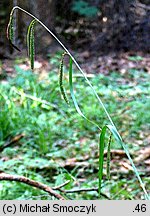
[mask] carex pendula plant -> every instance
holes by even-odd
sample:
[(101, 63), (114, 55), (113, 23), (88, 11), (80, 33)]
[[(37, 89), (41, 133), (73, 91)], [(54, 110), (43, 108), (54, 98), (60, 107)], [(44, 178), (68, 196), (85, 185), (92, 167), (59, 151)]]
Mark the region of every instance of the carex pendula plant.
[[(15, 10), (20, 10), (33, 19), (29, 25), (28, 27), (27, 36), (27, 40), (28, 54), (30, 61), (31, 69), (34, 69), (34, 58), (35, 54), (34, 35), (35, 34), (34, 29), (36, 23), (40, 24), (61, 46), (64, 51), (60, 60), (59, 75), (59, 80), (60, 92), (65, 102), (69, 105), (69, 101), (64, 88), (63, 83), (63, 75), (64, 57), (68, 55), (69, 61), (69, 82), (68, 80), (69, 85), (71, 98), (73, 102), (75, 108), (78, 114), (87, 121), (97, 126), (99, 135), (99, 171), (98, 175), (99, 183), (98, 187), (99, 189), (99, 193), (100, 195), (102, 184), (103, 172), (104, 156), (104, 152), (106, 139), (106, 135), (107, 129), (110, 133), (110, 136), (107, 147), (107, 177), (109, 180), (110, 176), (110, 149), (112, 136), (116, 141), (117, 143), (121, 145), (125, 152), (133, 168), (134, 172), (137, 177), (141, 187), (142, 188), (145, 195), (145, 198), (149, 200), (150, 198), (147, 192), (143, 182), (136, 167), (135, 166), (133, 161), (129, 153), (128, 147), (127, 146), (124, 142), (115, 125), (100, 97), (99, 97), (97, 93), (80, 66), (77, 62), (74, 57), (61, 41), (56, 36), (47, 26), (36, 17), (27, 11), (18, 6), (14, 6), (10, 14), (10, 17), (9, 22), (7, 28), (7, 37), (12, 47), (17, 50), (20, 51), (20, 49), (13, 43), (14, 31), (13, 33), (14, 28), (13, 23), (13, 15)], [(85, 80), (90, 87), (98, 101), (100, 106), (102, 107), (105, 113), (108, 120), (108, 124), (104, 125), (106, 126), (101, 127), (86, 117), (81, 110), (76, 98), (74, 91), (74, 87), (72, 79), (73, 79), (73, 63), (81, 73), (85, 79)]]

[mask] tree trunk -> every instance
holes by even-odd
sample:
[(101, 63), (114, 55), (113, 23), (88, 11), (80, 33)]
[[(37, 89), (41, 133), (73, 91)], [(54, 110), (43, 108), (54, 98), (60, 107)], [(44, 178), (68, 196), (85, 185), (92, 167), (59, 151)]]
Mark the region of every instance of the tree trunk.
[[(106, 1), (101, 1), (101, 3), (100, 7), (102, 10), (102, 14), (103, 20), (105, 16), (105, 21), (103, 24), (102, 32), (100, 32), (100, 33), (96, 40), (92, 42), (91, 50), (99, 51), (99, 50), (108, 52), (109, 51), (121, 51), (119, 50), (127, 51), (131, 50), (138, 51), (138, 50), (149, 51), (150, 49), (150, 44), (148, 44), (149, 39), (150, 41), (150, 36), (148, 33), (149, 26), (150, 21), (149, 14), (148, 16), (149, 11), (142, 9), (137, 6), (135, 1), (127, 0), (104, 0)], [(133, 2), (134, 4), (136, 6), (133, 6)]]
[[(49, 28), (53, 31), (54, 31), (55, 21), (55, 7), (56, 1), (52, 0), (44, 0), (46, 1), (40, 0), (31, 0), (29, 4), (29, 11), (37, 17)], [(36, 41), (35, 39), (36, 47), (36, 52), (40, 52), (40, 53), (44, 54), (47, 52), (48, 48), (52, 43), (53, 42), (52, 39), (49, 34), (45, 31), (43, 27), (38, 24), (37, 23), (35, 33)]]
[[(6, 1), (1, 1), (0, 4), (0, 59), (7, 58), (9, 55), (9, 51), (12, 51), (12, 49), (9, 44), (6, 36), (6, 30), (9, 19), (9, 15), (11, 8), (13, 4), (13, 2), (8, 0), (4, 0)], [(10, 5), (9, 7), (7, 6)]]

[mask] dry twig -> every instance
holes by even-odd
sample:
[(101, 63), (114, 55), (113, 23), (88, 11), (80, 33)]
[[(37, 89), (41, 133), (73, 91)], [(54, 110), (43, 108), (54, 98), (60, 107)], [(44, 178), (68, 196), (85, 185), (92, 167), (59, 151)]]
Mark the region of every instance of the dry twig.
[(69, 180), (65, 182), (60, 185), (57, 186), (52, 188), (54, 190), (58, 190), (63, 187), (70, 183), (70, 180)]
[(2, 152), (5, 148), (9, 147), (15, 143), (16, 143), (26, 135), (24, 134), (21, 134), (17, 135), (14, 137), (9, 141), (4, 144), (0, 147), (0, 152)]
[(65, 200), (65, 198), (59, 194), (55, 192), (52, 188), (46, 185), (39, 182), (37, 182), (28, 178), (24, 177), (25, 176), (20, 176), (7, 174), (2, 172), (1, 174), (0, 172), (0, 181), (6, 180), (9, 181), (14, 181), (19, 182), (35, 187), (48, 193), (52, 196), (53, 196), (58, 199), (61, 200)]
[[(57, 188), (57, 190), (65, 194), (72, 193), (78, 193), (85, 192), (89, 192), (93, 191), (97, 192), (100, 190), (97, 188), (84, 188), (78, 189), (68, 190), (64, 190), (60, 188)], [(109, 200), (111, 199), (105, 194), (101, 192), (100, 195), (104, 197)]]
[(137, 3), (137, 6), (141, 8), (146, 10), (150, 10), (150, 6), (149, 6), (145, 4), (139, 3), (137, 1), (136, 5)]

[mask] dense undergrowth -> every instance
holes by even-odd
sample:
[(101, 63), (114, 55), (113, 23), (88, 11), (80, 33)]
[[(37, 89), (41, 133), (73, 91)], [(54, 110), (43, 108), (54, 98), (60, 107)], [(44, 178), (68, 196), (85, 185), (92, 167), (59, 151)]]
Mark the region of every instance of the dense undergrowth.
[[(1, 154), (0, 163), (0, 169), (8, 173), (23, 175), (32, 179), (54, 186), (61, 184), (70, 179), (70, 184), (65, 186), (65, 189), (97, 187), (98, 181), (97, 175), (98, 171), (98, 144), (99, 137), (96, 127), (83, 119), (76, 112), (71, 100), (69, 107), (61, 98), (58, 82), (58, 74), (54, 71), (50, 71), (44, 79), (39, 75), (29, 70), (23, 70), (15, 64), (14, 68), (16, 75), (12, 78), (7, 77), (1, 82), (0, 91), (0, 123), (0, 146), (4, 145), (10, 138), (20, 134), (25, 134), (24, 138), (12, 146), (4, 149)], [(98, 94), (101, 96), (106, 106), (122, 136), (127, 142), (131, 153), (138, 150), (142, 147), (148, 144), (145, 138), (148, 133), (150, 114), (149, 112), (150, 102), (148, 98), (150, 88), (148, 75), (143, 71), (139, 71), (135, 69), (129, 71), (123, 75), (117, 72), (110, 72), (108, 77), (101, 74), (97, 75), (90, 80)], [(133, 173), (122, 176), (119, 172), (115, 174), (111, 174), (111, 180), (107, 181), (104, 177), (102, 192), (106, 194), (112, 199), (143, 199), (142, 191), (137, 180)], [(75, 71), (73, 80), (77, 99), (84, 114), (90, 119), (103, 127), (107, 123), (104, 112), (99, 106), (88, 85), (79, 74)], [(18, 183), (4, 181), (0, 183), (0, 199), (51, 199), (47, 194), (31, 187)], [(66, 195), (70, 199), (98, 199), (98, 192), (84, 192), (82, 193), (74, 193)], [(54, 64), (54, 68), (58, 68), (59, 62), (58, 54), (51, 60), (51, 64)], [(68, 74), (66, 67), (65, 72), (66, 81), (64, 83), (69, 99)], [(145, 176), (143, 180), (149, 191), (150, 180)], [(116, 160), (116, 167), (112, 165), (111, 170), (116, 169), (121, 170), (121, 165)], [(111, 148), (116, 149), (120, 148), (113, 139), (112, 141)], [(142, 141), (140, 146), (138, 140)]]

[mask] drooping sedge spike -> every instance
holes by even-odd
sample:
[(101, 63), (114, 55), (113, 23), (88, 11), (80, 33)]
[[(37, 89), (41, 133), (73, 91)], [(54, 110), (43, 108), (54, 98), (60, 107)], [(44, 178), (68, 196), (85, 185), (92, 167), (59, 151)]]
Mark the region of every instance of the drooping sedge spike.
[(30, 38), (30, 48), (29, 46), (30, 54), (30, 60), (31, 68), (33, 71), (34, 67), (34, 58), (35, 54), (34, 41), (34, 26), (31, 27)]
[(60, 61), (59, 76), (59, 83), (60, 91), (62, 95), (63, 98), (68, 105), (69, 103), (69, 101), (66, 94), (65, 90), (63, 86), (63, 71), (64, 59), (65, 55), (68, 55), (65, 51), (62, 55), (61, 61)]
[(34, 60), (35, 52), (34, 37), (34, 26), (36, 22), (35, 18), (34, 20), (32, 20), (28, 28), (27, 35), (27, 43), (28, 53), (30, 60), (31, 69), (33, 70), (34, 68)]
[(110, 151), (111, 149), (110, 148), (112, 136), (112, 135), (111, 133), (108, 141), (107, 152), (107, 179), (110, 180), (110, 159), (111, 161), (110, 153), (111, 155)]
[(7, 28), (7, 38), (11, 46), (16, 49), (16, 50), (21, 52), (21, 51), (17, 46), (13, 44), (14, 34), (14, 23), (13, 10), (12, 10), (10, 14), (10, 17), (9, 22)]
[(35, 19), (31, 21), (28, 27), (27, 34), (27, 44), (28, 52), (28, 56), (30, 56), (30, 35), (32, 26), (36, 23), (36, 20)]
[(8, 25), (7, 26), (7, 36), (8, 40), (10, 40), (13, 44), (13, 38), (14, 34), (13, 30), (14, 30), (13, 24), (14, 24), (13, 20), (14, 22), (13, 17), (13, 11), (11, 11)]
[(10, 21), (9, 33), (9, 37), (12, 43), (13, 43), (14, 35), (14, 19), (12, 15)]

